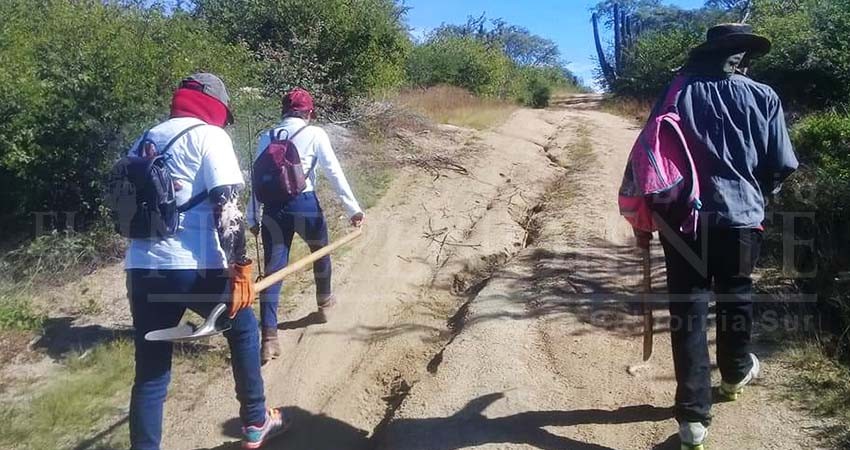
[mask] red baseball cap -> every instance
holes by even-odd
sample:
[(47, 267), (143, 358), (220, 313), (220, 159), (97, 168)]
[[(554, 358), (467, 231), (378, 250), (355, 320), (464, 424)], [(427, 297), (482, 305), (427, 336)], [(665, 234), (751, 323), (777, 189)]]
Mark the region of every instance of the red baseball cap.
[(314, 101), (310, 93), (304, 89), (300, 88), (293, 88), (291, 91), (284, 95), (282, 103), (284, 113), (290, 111), (307, 112), (311, 112), (311, 118), (317, 118), (314, 109)]

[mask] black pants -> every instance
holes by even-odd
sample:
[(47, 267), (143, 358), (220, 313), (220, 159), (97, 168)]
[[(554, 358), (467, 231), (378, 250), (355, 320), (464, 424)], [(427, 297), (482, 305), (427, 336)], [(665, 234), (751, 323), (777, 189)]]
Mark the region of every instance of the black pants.
[(753, 365), (749, 357), (753, 320), (752, 288), (753, 284), (751, 275), (759, 255), (762, 239), (762, 231), (753, 229), (705, 228), (698, 233), (696, 241), (677, 234), (661, 236), (666, 262), (668, 291), (670, 296), (671, 341), (677, 383), (675, 413), (678, 422), (699, 422), (709, 426), (712, 400), (707, 325), (712, 284), (716, 302), (717, 361), (723, 380), (730, 383), (737, 383), (744, 379)]

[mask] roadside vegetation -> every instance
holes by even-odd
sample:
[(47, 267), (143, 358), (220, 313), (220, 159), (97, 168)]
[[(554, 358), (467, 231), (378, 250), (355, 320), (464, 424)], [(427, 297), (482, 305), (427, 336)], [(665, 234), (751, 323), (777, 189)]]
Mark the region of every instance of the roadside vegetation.
[[(82, 354), (74, 354), (65, 359), (53, 377), (43, 385), (38, 384), (24, 390), (15, 398), (0, 401), (0, 446), (9, 449), (32, 450), (73, 448), (87, 439), (93, 430), (106, 429), (110, 417), (120, 416), (127, 404), (129, 397), (128, 381), (132, 379), (133, 365), (132, 342), (118, 340)], [(126, 448), (129, 444), (125, 426), (103, 437), (85, 448)]]
[(474, 95), (468, 91), (454, 86), (443, 85), (430, 88), (404, 90), (393, 100), (403, 107), (423, 115), (435, 122), (478, 129), (484, 129), (504, 121), (517, 108), (516, 104), (497, 99), (486, 98)]
[[(644, 120), (652, 103), (670, 80), (673, 72), (685, 62), (688, 50), (703, 40), (706, 29), (716, 23), (746, 20), (774, 43), (771, 53), (753, 63), (748, 75), (772, 86), (783, 100), (802, 169), (786, 183), (782, 194), (773, 201), (772, 210), (776, 214), (772, 228), (781, 228), (782, 214), (804, 215), (795, 220), (792, 236), (769, 231), (765, 261), (781, 271), (786, 283), (796, 291), (816, 295), (817, 303), (794, 309), (795, 313), (816, 316), (817, 328), (786, 337), (799, 343), (792, 355), (800, 377), (792, 390), (801, 401), (815, 411), (838, 419), (836, 427), (825, 433), (835, 441), (838, 448), (846, 448), (850, 439), (850, 397), (846, 388), (850, 383), (850, 277), (850, 234), (850, 189), (850, 76), (850, 0), (709, 0), (701, 9), (685, 10), (652, 0), (605, 0), (594, 9), (600, 28), (619, 31), (610, 46), (601, 45), (599, 80), (613, 96), (607, 103), (609, 109), (629, 117)], [(815, 246), (797, 245), (790, 265), (783, 260), (781, 239), (812, 240)]]

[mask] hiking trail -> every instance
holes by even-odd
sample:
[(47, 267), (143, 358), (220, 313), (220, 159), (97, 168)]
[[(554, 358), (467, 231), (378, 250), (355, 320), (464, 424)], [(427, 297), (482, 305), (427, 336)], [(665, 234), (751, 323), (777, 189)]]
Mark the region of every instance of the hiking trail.
[[(506, 123), (491, 131), (478, 132), (446, 126), (431, 134), (411, 137), (421, 144), (452, 146), (463, 169), (431, 174), (406, 169), (394, 182), (378, 206), (369, 210), (364, 237), (335, 259), (334, 286), (340, 302), (325, 325), (314, 324), (311, 313), (315, 308), (312, 288), (297, 295), (295, 311), (282, 318), (282, 358), (263, 367), (268, 405), (285, 407), (293, 422), (293, 429), (264, 448), (295, 450), (450, 450), (471, 448), (516, 449), (678, 449), (671, 407), (675, 388), (669, 339), (664, 330), (666, 313), (659, 311), (654, 355), (648, 367), (633, 377), (626, 369), (641, 360), (641, 319), (630, 300), (639, 299), (640, 262), (631, 245), (629, 225), (617, 214), (616, 196), (628, 152), (639, 130), (632, 122), (597, 110), (595, 94), (563, 98), (547, 110), (519, 109)], [(717, 404), (709, 444), (716, 449), (793, 449), (818, 447), (806, 430), (818, 425), (783, 401), (780, 387), (788, 370), (769, 348), (759, 348), (765, 368), (762, 378), (736, 403)], [(237, 449), (239, 432), (231, 374), (222, 373), (196, 392), (194, 401), (168, 399), (163, 449)], [(657, 240), (653, 249), (655, 287), (663, 285), (663, 262)]]

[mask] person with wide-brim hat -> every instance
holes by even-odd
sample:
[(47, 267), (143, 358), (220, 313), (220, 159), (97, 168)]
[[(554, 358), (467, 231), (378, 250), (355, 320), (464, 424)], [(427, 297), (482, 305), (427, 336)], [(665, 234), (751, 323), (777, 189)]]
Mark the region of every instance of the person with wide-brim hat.
[[(677, 387), (674, 411), (683, 450), (703, 450), (711, 420), (712, 391), (707, 331), (709, 301), (713, 295), (716, 302), (717, 362), (722, 378), (719, 395), (728, 400), (737, 400), (746, 386), (759, 374), (760, 364), (751, 347), (753, 321), (752, 274), (760, 250), (767, 197), (778, 192), (781, 183), (799, 166), (787, 130), (781, 100), (772, 89), (745, 76), (744, 63), (769, 53), (772, 43), (766, 38), (755, 34), (751, 26), (744, 24), (720, 24), (708, 30), (706, 41), (691, 50), (687, 63), (671, 86), (682, 86), (677, 93), (665, 92), (664, 100), (674, 94), (674, 107), (680, 118), (680, 126), (694, 160), (700, 192), (699, 223), (695, 234), (680, 232), (681, 227), (661, 212), (657, 216), (669, 226), (659, 226), (665, 256), (671, 327), (671, 338)], [(648, 233), (636, 232), (638, 246), (646, 249), (652, 236)]]
[(752, 59), (765, 55), (770, 52), (772, 45), (771, 41), (767, 38), (754, 33), (752, 26), (747, 24), (733, 23), (715, 25), (708, 30), (705, 42), (691, 50), (692, 54), (725, 53), (734, 54), (744, 52)]

